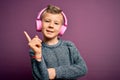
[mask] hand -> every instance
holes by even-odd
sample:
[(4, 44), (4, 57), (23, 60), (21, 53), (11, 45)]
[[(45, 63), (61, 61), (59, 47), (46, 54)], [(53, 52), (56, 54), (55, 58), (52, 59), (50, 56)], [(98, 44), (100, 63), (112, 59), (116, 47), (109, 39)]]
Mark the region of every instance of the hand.
[(41, 41), (42, 43), (41, 38), (40, 40), (38, 36), (35, 36), (32, 40), (30, 37), (25, 30), (24, 33), (28, 41), (28, 44), (33, 51), (35, 52), (35, 58), (39, 61), (41, 61), (42, 54), (41, 49)]
[(54, 80), (55, 76), (56, 76), (56, 72), (54, 68), (48, 68), (47, 71), (48, 69), (49, 78), (50, 80)]

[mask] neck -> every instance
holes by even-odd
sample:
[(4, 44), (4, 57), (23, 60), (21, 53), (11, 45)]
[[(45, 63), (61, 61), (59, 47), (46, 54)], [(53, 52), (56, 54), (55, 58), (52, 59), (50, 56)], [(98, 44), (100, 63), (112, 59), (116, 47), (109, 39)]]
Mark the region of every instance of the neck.
[(48, 45), (54, 45), (58, 43), (58, 38), (57, 37), (53, 39), (45, 38), (44, 37), (44, 41), (43, 39), (44, 43), (46, 43)]

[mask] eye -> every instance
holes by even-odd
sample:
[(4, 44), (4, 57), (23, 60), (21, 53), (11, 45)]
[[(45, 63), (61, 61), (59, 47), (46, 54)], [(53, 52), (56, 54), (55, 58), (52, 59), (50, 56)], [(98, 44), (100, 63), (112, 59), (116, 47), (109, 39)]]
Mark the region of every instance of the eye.
[(59, 23), (55, 23), (55, 25), (59, 25)]
[(51, 22), (49, 20), (45, 20), (45, 22)]
[(48, 22), (47, 23), (51, 21), (49, 20), (44, 20), (44, 22)]

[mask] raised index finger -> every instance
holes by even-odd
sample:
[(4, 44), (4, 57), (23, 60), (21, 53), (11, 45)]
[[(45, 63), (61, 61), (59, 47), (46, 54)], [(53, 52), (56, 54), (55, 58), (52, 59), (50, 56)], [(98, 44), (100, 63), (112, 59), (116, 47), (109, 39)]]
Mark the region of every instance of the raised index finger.
[(31, 40), (31, 39), (29, 35), (28, 35), (26, 31), (24, 31), (24, 33), (29, 43)]

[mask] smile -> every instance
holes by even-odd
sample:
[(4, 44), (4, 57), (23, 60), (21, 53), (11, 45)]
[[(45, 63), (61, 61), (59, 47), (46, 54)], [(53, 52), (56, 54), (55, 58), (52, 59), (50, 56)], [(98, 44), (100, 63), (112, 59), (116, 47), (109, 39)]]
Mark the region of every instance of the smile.
[(53, 33), (53, 31), (49, 30), (45, 30), (49, 33)]

